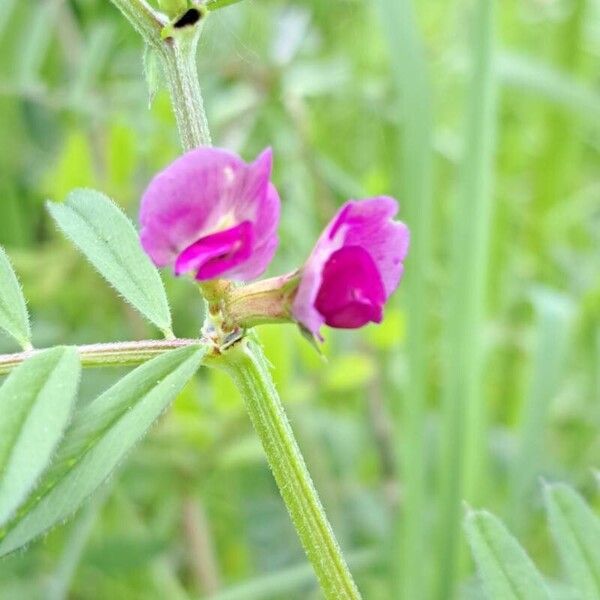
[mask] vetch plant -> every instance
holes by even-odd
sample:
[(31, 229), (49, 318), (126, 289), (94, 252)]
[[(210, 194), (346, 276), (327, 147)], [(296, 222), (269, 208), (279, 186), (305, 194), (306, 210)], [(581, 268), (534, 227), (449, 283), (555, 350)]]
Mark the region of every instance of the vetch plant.
[[(594, 193), (595, 132), (600, 100), (590, 81), (590, 2), (576, 0), (560, 11), (538, 11), (490, 0), (440, 4), (393, 0), (358, 3), (247, 2), (245, 16), (233, 7), (219, 25), (210, 13), (236, 0), (113, 0), (142, 36), (150, 102), (162, 86), (170, 95), (183, 148), (173, 163), (173, 132), (165, 126), (163, 93), (144, 127), (132, 126), (132, 100), (131, 41), (120, 34), (120, 12), (104, 0), (81, 2), (5, 0), (0, 9), (4, 63), (0, 119), (6, 139), (0, 181), (0, 238), (13, 248), (35, 315), (31, 325), (22, 289), (8, 256), (0, 249), (0, 342), (23, 349), (0, 357), (0, 598), (165, 597), (255, 598), (358, 597), (346, 559), (367, 598), (416, 600), (468, 598), (600, 598), (600, 526), (589, 469), (597, 475), (600, 361), (597, 210)], [(86, 345), (44, 348), (60, 307), (74, 327), (69, 336), (105, 336), (123, 321), (137, 332), (136, 310), (155, 329), (151, 339)], [(65, 279), (79, 264), (56, 236), (36, 247), (49, 225), (64, 233), (129, 306), (114, 304), (111, 293)], [(202, 51), (219, 133), (213, 147), (197, 80), (195, 48), (205, 24), (211, 34)], [(306, 252), (286, 256), (287, 269), (274, 270), (272, 259), (287, 228)], [(327, 365), (297, 336), (300, 331), (318, 350), (324, 338), (334, 338)], [(185, 340), (177, 336), (200, 312), (207, 317)], [(296, 560), (299, 550), (284, 504), (311, 561)], [(90, 188), (97, 181), (120, 194), (117, 202)], [(353, 329), (382, 321), (382, 326), (333, 336), (330, 328)], [(388, 301), (402, 279), (403, 302), (392, 308)], [(177, 319), (162, 280), (177, 290)], [(139, 187), (140, 163), (158, 165)], [(38, 213), (38, 198), (46, 194), (50, 221)], [(134, 225), (118, 206), (140, 208)], [(149, 441), (137, 444), (163, 416), (168, 416)], [(44, 544), (32, 541), (67, 520)], [(264, 340), (278, 368), (267, 363), (259, 339)], [(548, 39), (543, 57), (534, 41), (541, 35)], [(58, 152), (39, 160), (48, 143)], [(107, 377), (115, 380), (89, 398)], [(554, 482), (560, 476), (582, 491)], [(244, 140), (236, 154), (229, 139)], [(84, 372), (95, 365), (119, 369)], [(312, 565), (325, 592), (318, 593)]]
[[(147, 46), (146, 67), (151, 91), (162, 76), (168, 87), (185, 153), (152, 179), (140, 202), (140, 234), (111, 200), (96, 191), (83, 189), (72, 192), (64, 203), (47, 203), (53, 219), (111, 285), (144, 316), (162, 331), (165, 339), (38, 350), (33, 350), (26, 307), (17, 279), (4, 253), (0, 253), (0, 326), (22, 344), (23, 353), (0, 356), (0, 374), (9, 374), (0, 392), (0, 554), (11, 553), (71, 515), (103, 483), (124, 456), (163, 413), (201, 364), (226, 371), (238, 386), (294, 525), (326, 598), (360, 598), (359, 593), (326, 516), (287, 419), (259, 342), (249, 330), (263, 323), (297, 323), (303, 333), (319, 344), (322, 326), (351, 329), (382, 320), (385, 304), (400, 282), (409, 245), (409, 232), (403, 223), (393, 220), (399, 208), (394, 198), (380, 197), (346, 202), (323, 232), (305, 263), (294, 272), (254, 282), (267, 268), (277, 248), (280, 196), (271, 180), (272, 154), (268, 148), (249, 164), (228, 150), (212, 147), (196, 72), (195, 51), (201, 29), (209, 12), (233, 2), (216, 0), (205, 5), (186, 0), (164, 0), (158, 13), (144, 0), (112, 0), (142, 36)], [(156, 267), (166, 267), (198, 285), (207, 305), (207, 317), (199, 339), (179, 339), (174, 336), (168, 302)], [(81, 366), (141, 365), (88, 405), (74, 404)]]

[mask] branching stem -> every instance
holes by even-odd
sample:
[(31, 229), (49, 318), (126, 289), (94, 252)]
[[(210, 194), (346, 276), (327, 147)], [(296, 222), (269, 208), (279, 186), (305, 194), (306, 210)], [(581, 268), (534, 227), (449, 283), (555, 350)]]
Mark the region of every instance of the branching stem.
[(159, 48), (162, 42), (161, 37), (161, 31), (166, 24), (166, 20), (161, 14), (156, 11), (144, 0), (111, 0), (112, 2), (128, 20), (134, 28), (142, 37), (147, 44), (156, 48)]

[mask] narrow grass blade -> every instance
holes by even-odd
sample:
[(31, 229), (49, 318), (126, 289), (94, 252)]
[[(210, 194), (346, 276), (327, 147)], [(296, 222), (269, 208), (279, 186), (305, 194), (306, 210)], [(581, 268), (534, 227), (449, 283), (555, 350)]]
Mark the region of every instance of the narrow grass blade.
[(8, 333), (25, 349), (31, 348), (31, 332), (28, 313), (25, 300), (18, 280), (13, 270), (7, 255), (2, 247), (0, 247), (0, 329), (4, 329)]
[(105, 503), (107, 486), (94, 500), (87, 505), (78, 518), (73, 524), (65, 543), (57, 568), (50, 581), (47, 592), (46, 600), (67, 600), (72, 582), (100, 512)]
[[(548, 274), (548, 261), (543, 259), (548, 255), (548, 250), (552, 245), (547, 233), (542, 226), (550, 210), (559, 205), (571, 194), (577, 171), (580, 166), (580, 156), (584, 134), (582, 130), (582, 118), (590, 111), (565, 111), (549, 105), (545, 111), (542, 129), (543, 135), (537, 155), (537, 164), (532, 165), (535, 174), (529, 220), (530, 224), (526, 233), (526, 238), (532, 253), (540, 256), (541, 263), (539, 273)], [(584, 66), (586, 53), (584, 49), (588, 17), (588, 0), (573, 0), (568, 16), (558, 26), (553, 49), (554, 59), (564, 71), (574, 76)], [(591, 117), (596, 125), (599, 121), (599, 113), (592, 113)]]
[(30, 18), (25, 20), (20, 37), (21, 43), (19, 48), (15, 52), (16, 67), (14, 72), (18, 73), (19, 81), (22, 86), (26, 88), (34, 85), (38, 82), (43, 61), (47, 57), (50, 44), (55, 33), (55, 28), (61, 6), (61, 0), (48, 0), (44, 2), (39, 2), (31, 14)]
[(85, 103), (108, 60), (111, 52), (115, 32), (113, 27), (105, 23), (99, 23), (87, 32), (85, 45), (79, 58), (77, 74), (73, 78), (69, 94), (71, 105), (78, 106)]
[(457, 206), (454, 211), (452, 260), (446, 332), (445, 376), (443, 398), (442, 442), (439, 472), (440, 487), (437, 597), (445, 599), (453, 597), (459, 572), (461, 501), (475, 501), (475, 491), (480, 495), (485, 488), (486, 432), (485, 400), (481, 390), (484, 350), (482, 337), (492, 208), (492, 180), (497, 112), (497, 85), (494, 46), (494, 0), (477, 0), (470, 53), (473, 61), (467, 104), (465, 144)]
[(406, 220), (411, 230), (410, 266), (404, 284), (407, 293), (407, 334), (409, 383), (404, 395), (403, 409), (396, 420), (395, 435), (404, 476), (404, 502), (394, 536), (400, 545), (393, 551), (390, 573), (400, 573), (400, 577), (393, 576), (394, 593), (407, 598), (417, 598), (424, 588), (423, 566), (427, 560), (423, 555), (427, 551), (424, 513), (426, 509), (425, 476), (425, 414), (428, 372), (427, 357), (427, 325), (428, 303), (427, 283), (431, 254), (432, 198), (433, 173), (431, 95), (428, 69), (424, 54), (423, 44), (414, 13), (412, 0), (379, 0), (382, 22), (388, 43), (393, 78), (404, 117), (397, 131), (398, 156), (397, 182), (400, 196), (404, 203)]
[(470, 511), (465, 520), (465, 528), (470, 546), (487, 596), (491, 600), (549, 600), (550, 596), (542, 577), (525, 551), (497, 517), (486, 511)]
[(51, 527), (67, 518), (105, 481), (127, 453), (143, 436), (174, 399), (198, 368), (204, 354), (204, 348), (191, 346), (159, 356), (136, 369), (91, 403), (78, 411), (58, 450), (54, 464), (44, 477), (30, 500), (1, 534), (0, 555), (6, 554), (24, 545)]
[(595, 600), (600, 597), (600, 520), (592, 511), (581, 496), (566, 484), (545, 485), (544, 495), (551, 529), (558, 552), (573, 585), (577, 589), (582, 600)]
[(536, 481), (540, 474), (546, 419), (551, 402), (556, 395), (563, 371), (573, 310), (569, 301), (563, 296), (544, 289), (538, 289), (534, 296), (537, 325), (532, 377), (529, 391), (523, 409), (517, 454), (513, 465), (511, 497), (512, 522), (514, 527), (520, 528), (528, 514), (529, 500), (528, 495), (535, 486)]
[(79, 189), (70, 193), (64, 203), (47, 202), (49, 212), (63, 232), (71, 239), (106, 280), (129, 302), (143, 315), (163, 331), (168, 337), (172, 337), (170, 311), (164, 288), (159, 273), (142, 250), (136, 230), (128, 219), (114, 203), (104, 195), (93, 190)]
[(0, 12), (0, 36), (2, 36), (16, 6), (17, 0), (4, 0), (3, 3), (2, 9)]
[(531, 94), (555, 104), (584, 119), (597, 123), (600, 119), (600, 93), (566, 72), (561, 71), (549, 65), (515, 54), (503, 53), (499, 60), (499, 73), (505, 86)]
[(80, 365), (77, 351), (73, 348), (55, 348), (38, 354), (15, 369), (0, 389), (0, 525), (6, 522), (26, 497), (50, 462), (52, 455), (68, 424), (80, 377)]

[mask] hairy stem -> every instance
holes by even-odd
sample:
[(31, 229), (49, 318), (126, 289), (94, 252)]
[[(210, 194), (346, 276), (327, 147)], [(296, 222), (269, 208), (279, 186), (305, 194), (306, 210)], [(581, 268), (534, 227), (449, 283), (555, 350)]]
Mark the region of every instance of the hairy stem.
[[(190, 150), (198, 147), (211, 145), (211, 137), (205, 113), (203, 101), (198, 78), (195, 56), (199, 33), (199, 28), (197, 32), (184, 32), (175, 38), (170, 38), (165, 41), (165, 46), (160, 53), (163, 69), (170, 95), (182, 144), (185, 150)], [(198, 23), (197, 28), (202, 26)]]
[[(170, 339), (168, 340), (151, 340), (119, 342), (100, 344), (82, 345), (77, 347), (83, 367), (133, 366), (147, 361), (156, 356), (174, 349), (199, 343), (198, 339)], [(22, 363), (43, 350), (37, 349), (14, 354), (0, 355), (0, 375), (5, 375)]]
[(360, 594), (354, 582), (324, 511), (270, 375), (262, 350), (259, 346), (246, 339), (212, 361), (230, 374), (242, 394), (255, 429), (260, 439), (281, 494), (309, 559), (312, 564), (325, 596), (329, 599), (360, 599)]

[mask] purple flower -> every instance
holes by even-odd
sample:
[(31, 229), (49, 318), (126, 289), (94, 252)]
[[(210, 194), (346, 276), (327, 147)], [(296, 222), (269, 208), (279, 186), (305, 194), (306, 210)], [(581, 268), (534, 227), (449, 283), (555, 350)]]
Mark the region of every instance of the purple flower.
[(292, 307), (294, 318), (311, 333), (318, 336), (320, 328), (323, 324), (336, 328), (354, 329), (371, 322), (378, 323), (382, 321), (384, 304), (399, 284), (403, 271), (403, 262), (409, 246), (409, 231), (403, 223), (392, 220), (398, 210), (398, 203), (390, 197), (376, 197), (360, 201), (350, 201), (344, 204), (322, 234), (301, 271), (301, 279)]
[(279, 195), (270, 181), (272, 166), (272, 152), (268, 148), (252, 164), (247, 164), (234, 153), (222, 149), (203, 147), (188, 152), (176, 160), (152, 180), (142, 198), (140, 214), (142, 247), (158, 267), (173, 266), (176, 275), (191, 273), (200, 281), (225, 276), (229, 279), (250, 280), (260, 275), (272, 259), (278, 243), (277, 231), (280, 209)]

